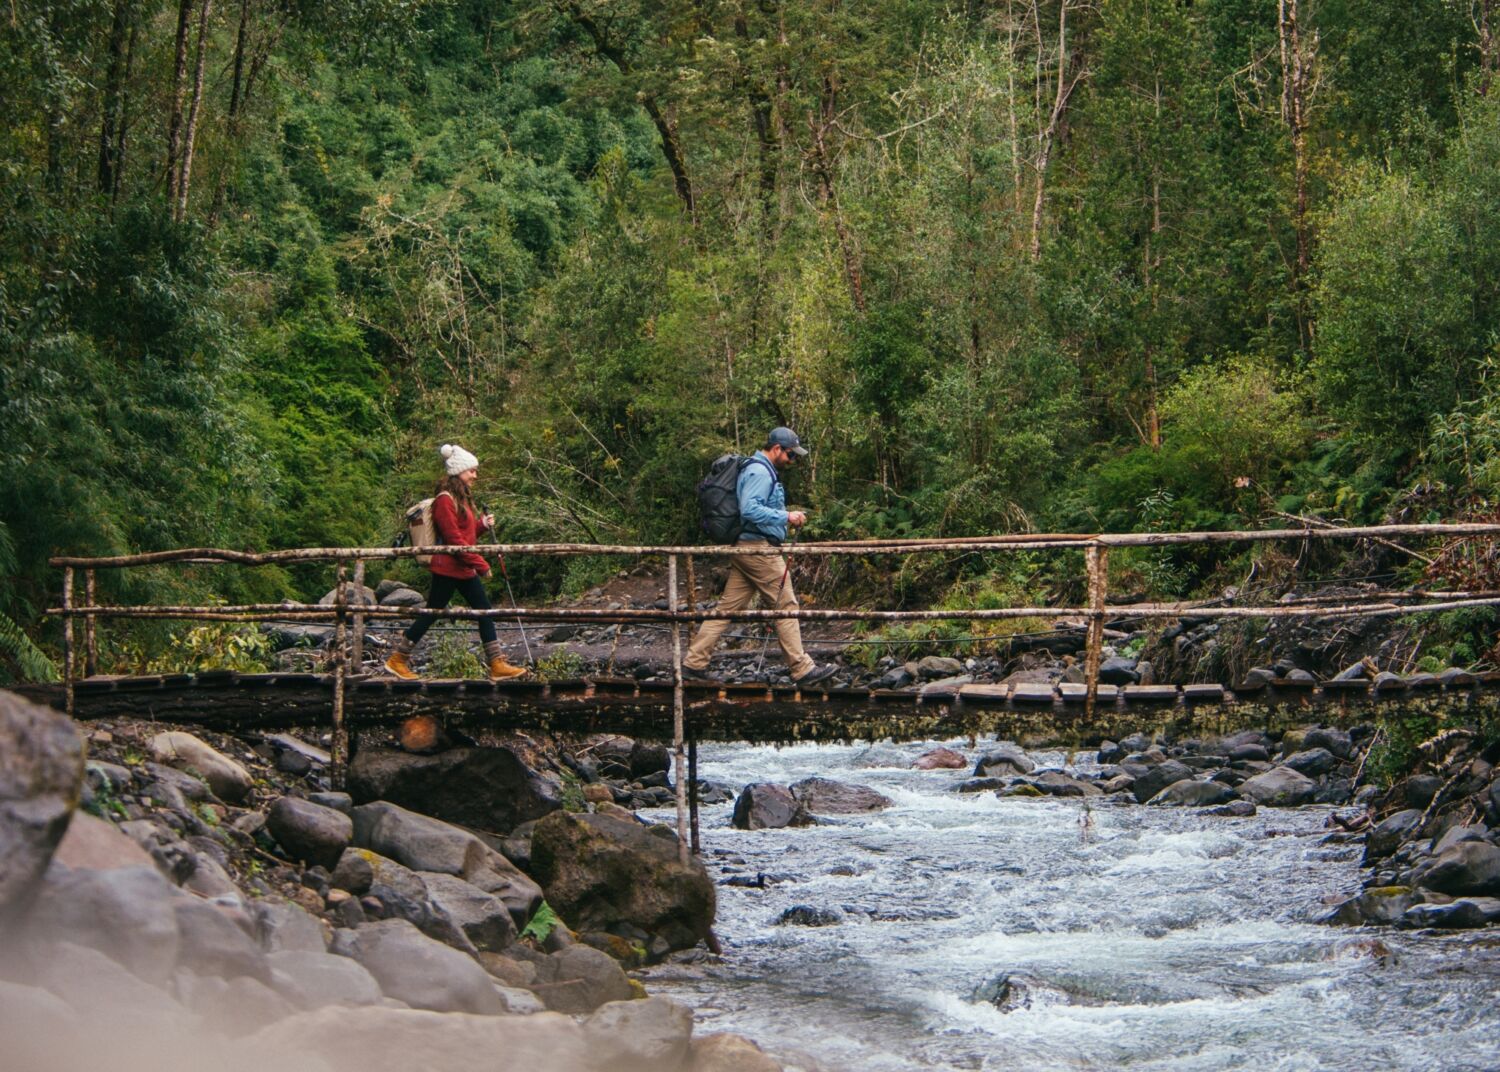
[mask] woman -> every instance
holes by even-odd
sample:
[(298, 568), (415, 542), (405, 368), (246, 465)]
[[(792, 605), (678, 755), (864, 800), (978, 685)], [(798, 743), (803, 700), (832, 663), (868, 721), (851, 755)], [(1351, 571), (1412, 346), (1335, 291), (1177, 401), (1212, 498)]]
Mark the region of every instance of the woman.
[[(471, 546), (477, 543), (479, 534), (493, 527), (493, 515), (478, 513), (471, 491), (477, 476), (478, 458), (458, 445), (445, 444), (439, 449), (444, 461), (445, 475), (438, 486), (430, 509), (440, 545)], [(489, 573), (489, 564), (478, 553), (434, 554), (429, 565), (433, 578), (427, 602), (428, 608), (444, 609), (455, 593), (462, 595), (469, 606), (478, 609), (492, 608), (481, 578)], [(437, 618), (423, 614), (407, 629), (384, 664), (388, 671), (404, 680), (417, 678), (408, 657)], [(527, 671), (508, 662), (502, 653), (493, 619), (484, 618), (477, 621), (491, 680), (504, 680), (524, 675)]]

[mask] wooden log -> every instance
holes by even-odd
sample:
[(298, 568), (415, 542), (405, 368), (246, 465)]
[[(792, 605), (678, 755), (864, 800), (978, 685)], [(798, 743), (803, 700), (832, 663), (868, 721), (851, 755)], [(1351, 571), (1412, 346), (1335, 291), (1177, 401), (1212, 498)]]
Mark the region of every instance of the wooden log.
[(1086, 690), (1084, 709), (1085, 720), (1093, 720), (1099, 684), (1098, 678), (1105, 618), (1105, 607), (1107, 591), (1107, 547), (1094, 545), (1087, 548), (1085, 553), (1089, 595), (1090, 615), (1087, 628), (1085, 678)]
[(697, 735), (694, 727), (690, 724), (688, 728), (688, 775), (691, 840), (691, 848), (694, 855), (701, 855), (699, 803)]
[(348, 755), (348, 744), (345, 723), (345, 708), (347, 677), (346, 622), (347, 587), (345, 566), (341, 562), (339, 566), (335, 600), (336, 618), (334, 650), (334, 688), (332, 704), (332, 730), (330, 779), (336, 789), (343, 789)]
[[(352, 668), (356, 674), (363, 674), (365, 627), (365, 616), (360, 609), (356, 609), (353, 620), (352, 649), (350, 659)], [(366, 563), (362, 559), (356, 561), (353, 578), (353, 584), (357, 608), (364, 608), (362, 593), (364, 586)]]
[[(685, 724), (681, 629), (681, 623), (674, 620), (671, 626), (672, 642), (673, 688), (672, 702), (673, 710), (674, 778), (679, 860), (685, 866), (689, 860), (690, 846), (687, 816), (685, 754)], [(675, 554), (668, 557), (668, 607), (674, 614), (679, 610), (678, 592), (678, 559)]]
[[(70, 716), (75, 715), (74, 670), (74, 647), (73, 618), (71, 614), (66, 614), (63, 623), (63, 664), (65, 695), (65, 711)], [(63, 608), (71, 608), (73, 603), (74, 572), (72, 566), (63, 568)]]
[[(84, 621), (84, 644), (85, 650), (84, 677), (94, 677), (98, 671), (96, 632), (96, 615), (86, 615)], [(96, 573), (92, 568), (85, 571), (85, 599), (91, 605), (97, 602), (96, 581)]]

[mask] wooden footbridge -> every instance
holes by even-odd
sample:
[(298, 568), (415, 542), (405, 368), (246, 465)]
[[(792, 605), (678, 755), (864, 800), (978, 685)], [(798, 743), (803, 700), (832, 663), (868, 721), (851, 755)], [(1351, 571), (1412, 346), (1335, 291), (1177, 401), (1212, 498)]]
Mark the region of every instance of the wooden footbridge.
[[(1357, 720), (1372, 705), (1394, 703), (1490, 718), (1500, 701), (1500, 674), (1447, 674), (1321, 682), (1264, 678), (1227, 685), (1110, 686), (1099, 682), (1100, 650), (1107, 620), (1386, 617), (1500, 604), (1500, 592), (1415, 590), (1375, 593), (1363, 598), (1311, 597), (1262, 606), (1226, 606), (1203, 602), (1109, 604), (1107, 597), (1108, 553), (1115, 547), (1160, 547), (1243, 542), (1418, 539), (1489, 551), (1500, 524), (1456, 524), (1173, 533), (1021, 534), (964, 539), (851, 541), (790, 546), (613, 546), (562, 544), (413, 548), (327, 548), (258, 552), (196, 548), (111, 557), (54, 557), (63, 574), (62, 602), (49, 611), (64, 621), (64, 683), (21, 690), (83, 718), (136, 717), (239, 728), (331, 723), (333, 779), (341, 781), (351, 731), (429, 713), (478, 728), (622, 733), (673, 740), (680, 826), (685, 830), (689, 755), (699, 739), (760, 741), (942, 738), (996, 733), (1028, 740), (1095, 740), (1153, 725), (1204, 730), (1256, 724), (1270, 726), (1317, 718), (1329, 721)], [(682, 626), (709, 620), (774, 621), (781, 618), (879, 623), (950, 620), (979, 621), (1032, 618), (1074, 618), (1086, 623), (1084, 682), (1074, 685), (938, 683), (912, 691), (704, 684), (683, 680)], [(1087, 606), (922, 610), (792, 609), (725, 612), (697, 609), (694, 556), (785, 554), (789, 556), (947, 554), (1050, 550), (1082, 551), (1088, 586)], [(420, 612), (455, 621), (487, 618), (536, 623), (665, 623), (672, 634), (672, 667), (666, 680), (597, 679), (569, 681), (400, 680), (359, 675), (366, 625), (373, 620), (411, 618)], [(665, 609), (517, 608), (424, 610), (364, 605), (349, 598), (369, 562), (457, 551), (495, 555), (604, 555), (666, 558), (668, 596)], [(97, 674), (97, 630), (102, 619), (332, 623), (329, 674), (208, 672), (148, 677), (102, 677)], [(221, 564), (247, 567), (330, 561), (338, 573), (331, 605), (290, 602), (228, 606), (106, 605), (96, 601), (96, 571), (173, 564)], [(679, 592), (679, 563), (686, 565), (687, 600)]]

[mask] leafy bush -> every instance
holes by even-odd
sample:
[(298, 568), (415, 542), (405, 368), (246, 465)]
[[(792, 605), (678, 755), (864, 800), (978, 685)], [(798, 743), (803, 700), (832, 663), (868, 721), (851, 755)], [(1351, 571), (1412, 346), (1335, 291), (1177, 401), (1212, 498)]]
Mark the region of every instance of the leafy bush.
[(272, 668), (274, 653), (270, 639), (258, 626), (245, 624), (213, 622), (187, 628), (172, 633), (165, 651), (148, 662), (147, 671), (154, 674), (188, 673), (204, 670), (229, 670), (251, 673), (267, 672)]

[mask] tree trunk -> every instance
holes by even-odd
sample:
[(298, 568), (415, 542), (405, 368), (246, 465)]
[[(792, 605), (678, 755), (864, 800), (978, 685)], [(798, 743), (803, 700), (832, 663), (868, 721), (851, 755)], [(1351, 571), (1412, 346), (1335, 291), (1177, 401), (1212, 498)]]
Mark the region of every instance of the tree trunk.
[(1302, 344), (1305, 348), (1309, 342), (1307, 319), (1302, 293), (1310, 266), (1309, 165), (1307, 146), (1308, 109), (1314, 86), (1313, 67), (1316, 44), (1309, 46), (1300, 22), (1300, 0), (1278, 0), (1278, 39), (1282, 73), (1282, 115), (1288, 129), (1293, 159), (1293, 202), (1292, 217), (1296, 247), (1292, 284)]
[(175, 217), (179, 222), (186, 218), (195, 140), (201, 103), (206, 56), (206, 39), (212, 4), (212, 0), (203, 0), (200, 10), (193, 87), (183, 146), (180, 180), (178, 184)]
[(129, 0), (115, 0), (108, 44), (108, 64), (101, 108), (97, 185), (99, 193), (114, 201), (118, 192), (119, 152), (118, 139), (123, 123), (122, 118), (126, 52), (126, 44), (129, 33)]
[(824, 135), (834, 119), (836, 89), (831, 78), (825, 78), (820, 118), (808, 113), (808, 122), (812, 140), (812, 165), (819, 182), (821, 197), (830, 212), (839, 244), (852, 301), (857, 311), (863, 316), (867, 308), (863, 288), (861, 262), (854, 237), (842, 213), (832, 172), (832, 166)]
[(179, 0), (177, 27), (174, 52), (174, 62), (165, 174), (166, 192), (169, 203), (175, 205), (176, 199), (179, 162), (179, 150), (183, 121), (183, 100), (187, 63), (187, 46), (192, 0)]
[(1500, 69), (1500, 40), (1497, 40), (1497, 23), (1496, 0), (1479, 0), (1475, 20), (1480, 56), (1480, 75), (1477, 90), (1480, 96), (1486, 96), (1496, 74)]
[[(1036, 166), (1036, 187), (1033, 201), (1030, 250), (1033, 261), (1040, 259), (1041, 237), (1047, 175), (1053, 148), (1064, 117), (1068, 99), (1077, 81), (1068, 82), (1068, 56), (1066, 43), (1068, 0), (1060, 0), (1055, 93), (1048, 123), (1040, 135)], [(1042, 42), (1038, 31), (1038, 49), (1040, 54)]]

